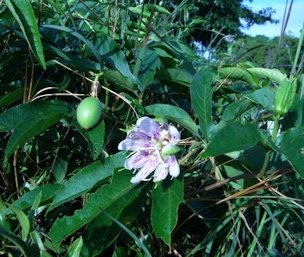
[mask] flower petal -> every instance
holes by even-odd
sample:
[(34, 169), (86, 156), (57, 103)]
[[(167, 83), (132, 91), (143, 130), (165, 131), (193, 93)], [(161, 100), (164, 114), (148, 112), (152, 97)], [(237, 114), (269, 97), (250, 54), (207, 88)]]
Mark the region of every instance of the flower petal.
[(170, 125), (168, 129), (169, 133), (170, 141), (170, 143), (176, 144), (180, 139), (180, 133), (175, 126)]
[(135, 140), (127, 138), (126, 139), (120, 142), (118, 146), (118, 150), (132, 151), (147, 150), (151, 149), (152, 145), (153, 144), (149, 141), (145, 140)]
[(167, 176), (169, 171), (168, 166), (169, 165), (163, 164), (159, 164), (156, 169), (154, 173), (153, 180), (153, 182), (158, 182), (165, 179)]
[(169, 169), (169, 174), (173, 177), (177, 177), (180, 173), (180, 168), (177, 160), (175, 156), (168, 156), (165, 161), (166, 163), (167, 165), (168, 163)]
[(158, 163), (155, 156), (151, 156), (155, 158), (150, 158), (150, 160), (146, 162), (144, 166), (139, 170), (135, 176), (131, 178), (130, 182), (135, 184), (145, 180), (147, 180), (147, 178), (155, 169)]
[(141, 151), (134, 154), (128, 159), (125, 161), (124, 166), (125, 168), (129, 170), (138, 169), (144, 166), (144, 165), (148, 160), (149, 162), (150, 156), (148, 152)]
[(136, 125), (137, 125), (139, 130), (152, 138), (154, 138), (158, 136), (159, 135), (160, 125), (152, 119), (148, 117), (145, 116), (139, 119), (138, 118)]

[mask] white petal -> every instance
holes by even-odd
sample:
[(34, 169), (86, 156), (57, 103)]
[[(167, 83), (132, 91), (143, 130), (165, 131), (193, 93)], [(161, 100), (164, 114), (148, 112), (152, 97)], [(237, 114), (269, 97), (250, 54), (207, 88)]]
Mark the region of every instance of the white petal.
[(165, 179), (167, 177), (169, 170), (167, 165), (159, 164), (156, 169), (154, 173), (153, 180), (153, 182), (158, 182)]
[(123, 142), (124, 140), (120, 142), (118, 146), (118, 150), (124, 150), (123, 147)]
[(169, 131), (170, 140), (171, 142), (176, 144), (180, 139), (180, 133), (175, 126), (170, 125), (168, 129)]
[(132, 156), (125, 161), (124, 167), (129, 170), (137, 169), (143, 167), (146, 162), (149, 161), (149, 157), (150, 158), (147, 152), (139, 152), (132, 155)]
[(176, 156), (170, 156), (167, 162), (166, 160), (166, 162), (169, 166), (169, 174), (173, 177), (177, 177), (180, 173), (180, 168), (178, 162), (175, 157)]
[(158, 163), (157, 162), (155, 159), (156, 158), (153, 158), (146, 162), (144, 166), (139, 170), (135, 176), (131, 178), (131, 183), (139, 183), (141, 181), (147, 180), (147, 178), (155, 169)]

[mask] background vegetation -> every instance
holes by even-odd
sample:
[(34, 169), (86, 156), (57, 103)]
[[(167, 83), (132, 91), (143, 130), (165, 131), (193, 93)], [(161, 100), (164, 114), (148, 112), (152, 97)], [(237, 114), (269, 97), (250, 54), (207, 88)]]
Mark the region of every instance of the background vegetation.
[[(271, 39), (262, 36), (246, 37), (240, 33), (240, 17), (246, 21), (246, 25), (274, 21), (271, 17), (273, 10), (267, 9), (254, 13), (240, 1), (147, 1), (143, 4), (135, 1), (35, 0), (0, 0), (0, 135), (1, 164), (0, 177), (0, 254), (4, 256), (159, 256), (301, 256), (303, 251), (304, 142), (303, 115), (303, 28), (300, 38), (289, 36)], [(181, 133), (179, 160), (182, 174), (176, 179), (167, 179), (159, 183), (145, 182), (136, 185), (129, 183), (133, 172), (123, 168), (127, 153), (118, 152), (117, 146), (126, 136), (125, 132), (141, 116), (161, 118), (175, 125)], [(75, 118), (76, 107), (81, 100), (96, 90), (103, 109), (102, 118), (94, 128), (87, 130), (80, 127)], [(195, 46), (203, 46), (200, 52)]]

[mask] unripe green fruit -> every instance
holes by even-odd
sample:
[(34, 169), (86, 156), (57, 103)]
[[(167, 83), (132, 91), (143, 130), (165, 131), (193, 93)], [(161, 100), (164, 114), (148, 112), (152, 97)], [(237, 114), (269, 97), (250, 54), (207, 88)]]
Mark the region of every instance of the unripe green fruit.
[(89, 129), (95, 126), (101, 118), (102, 110), (101, 102), (97, 99), (93, 97), (88, 97), (81, 101), (77, 108), (76, 115), (77, 120), (81, 127), (86, 128), (84, 129)]

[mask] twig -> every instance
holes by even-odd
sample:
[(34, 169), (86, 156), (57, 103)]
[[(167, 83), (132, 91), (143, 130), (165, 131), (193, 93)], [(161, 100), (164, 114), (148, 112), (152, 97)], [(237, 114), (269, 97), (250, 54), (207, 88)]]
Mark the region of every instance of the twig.
[(17, 157), (18, 151), (17, 149), (14, 153), (13, 165), (14, 169), (14, 175), (16, 188), (17, 192), (17, 196), (19, 197), (20, 193), (18, 180), (17, 169)]
[(33, 59), (33, 56), (30, 49), (29, 50), (29, 54), (31, 62), (32, 67), (31, 71), (31, 75), (29, 87), (27, 99), (27, 101), (30, 101), (33, 87), (34, 73), (35, 67)]
[(239, 217), (243, 220), (245, 225), (247, 228), (249, 232), (253, 237), (256, 241), (260, 248), (263, 252), (265, 255), (265, 251), (264, 251), (262, 246), (259, 242), (257, 237), (252, 230), (249, 225), (247, 221), (245, 216), (244, 215), (241, 211), (240, 209), (239, 212)]
[(7, 188), (9, 185), (8, 179), (4, 171), (3, 172), (1, 168), (0, 170), (0, 174), (4, 183)]

